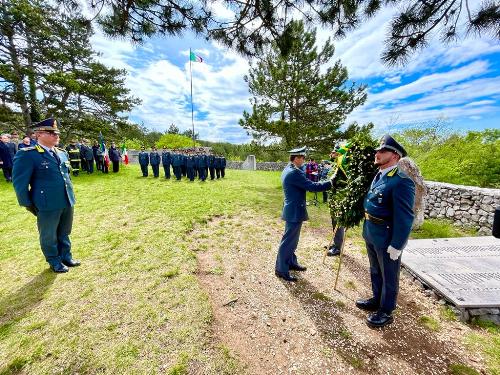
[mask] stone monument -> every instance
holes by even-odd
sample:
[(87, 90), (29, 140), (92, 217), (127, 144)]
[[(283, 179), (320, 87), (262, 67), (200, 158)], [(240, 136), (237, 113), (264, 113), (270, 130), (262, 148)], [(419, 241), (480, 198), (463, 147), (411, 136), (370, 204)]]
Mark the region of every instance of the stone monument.
[(243, 162), (242, 166), (242, 170), (256, 170), (256, 160), (254, 155), (248, 155), (245, 161)]

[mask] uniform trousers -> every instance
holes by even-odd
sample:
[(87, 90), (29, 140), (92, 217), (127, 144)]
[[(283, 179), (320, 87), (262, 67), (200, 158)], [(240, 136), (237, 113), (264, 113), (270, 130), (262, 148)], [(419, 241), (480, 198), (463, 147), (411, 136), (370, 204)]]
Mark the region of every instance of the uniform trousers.
[(224, 178), (225, 176), (225, 168), (221, 168), (221, 177)]
[(219, 179), (221, 174), (221, 170), (220, 168), (216, 168), (216, 178)]
[[(380, 309), (389, 315), (396, 307), (397, 298), (399, 286), (399, 277), (401, 261), (401, 256), (396, 260), (392, 260), (387, 252), (388, 244), (392, 232), (384, 225), (380, 225), (365, 221), (363, 234), (365, 239), (370, 266), (370, 274), (372, 287), (373, 297), (376, 301), (380, 302)], [(374, 236), (380, 231), (380, 238), (374, 242)]]
[(194, 181), (195, 176), (194, 175), (195, 171), (194, 168), (190, 167), (187, 167), (187, 177), (188, 177), (190, 181)]
[(37, 223), (41, 248), (47, 262), (52, 266), (59, 265), (63, 261), (69, 261), (72, 259), (71, 250), (71, 243), (69, 237), (72, 229), (73, 215), (74, 209), (71, 205), (63, 209), (37, 212)]
[(153, 176), (156, 178), (160, 177), (159, 176), (159, 164), (157, 165), (151, 165), (152, 170), (153, 172)]
[(203, 166), (201, 169), (200, 167), (198, 171), (199, 173), (199, 179), (203, 181), (205, 181), (206, 178), (205, 169)]
[(171, 176), (170, 171), (170, 164), (163, 164), (164, 174), (165, 172), (165, 178), (170, 179)]
[(283, 274), (288, 274), (290, 266), (298, 266), (297, 258), (295, 253), (299, 240), (302, 222), (288, 222), (287, 220), (285, 227), (285, 231), (282, 238), (278, 251), (276, 262), (276, 270)]
[(114, 161), (112, 162), (113, 166), (113, 171), (114, 173), (119, 172), (119, 161)]
[(181, 167), (179, 166), (173, 166), (173, 170), (174, 174), (175, 175), (177, 180), (181, 180)]
[(215, 168), (213, 167), (209, 167), (210, 177), (211, 180), (214, 180), (215, 176)]
[(8, 168), (6, 167), (2, 167), (3, 174), (7, 182), (12, 182), (12, 167)]
[(140, 167), (141, 165), (141, 169), (143, 176), (143, 177), (147, 177), (148, 175), (148, 165), (145, 165), (141, 164)]
[[(341, 248), (342, 243), (344, 239), (345, 233), (345, 228), (340, 226), (339, 226), (336, 231), (335, 236), (333, 239), (333, 245), (339, 249)], [(337, 224), (335, 219), (332, 218), (332, 230), (335, 230), (336, 224)]]

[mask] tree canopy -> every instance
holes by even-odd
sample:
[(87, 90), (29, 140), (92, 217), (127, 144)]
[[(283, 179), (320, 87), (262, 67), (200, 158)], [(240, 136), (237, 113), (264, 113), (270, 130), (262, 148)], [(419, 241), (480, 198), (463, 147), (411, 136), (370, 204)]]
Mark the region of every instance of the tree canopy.
[(347, 114), (366, 100), (365, 86), (357, 86), (353, 83), (348, 83), (348, 71), (338, 60), (323, 72), (323, 67), (329, 64), (334, 54), (334, 48), (329, 39), (319, 52), (315, 46), (316, 38), (316, 31), (306, 31), (301, 20), (290, 24), (289, 34), (291, 42), (288, 55), (282, 56), (276, 43), (257, 63), (251, 67), (249, 75), (245, 77), (252, 95), (252, 113), (244, 112), (240, 125), (259, 137), (281, 137), (284, 141), (284, 146), (288, 148), (304, 145), (318, 149), (331, 148), (334, 142), (343, 136), (339, 129), (344, 123)]
[[(188, 2), (180, 0), (92, 0), (91, 5), (97, 10), (107, 9), (99, 21), (109, 35), (127, 37), (134, 41), (142, 41), (146, 38), (156, 34), (176, 36), (187, 30), (220, 42), (245, 55), (256, 56), (261, 52), (263, 46), (275, 41), (284, 55), (288, 53), (288, 31), (291, 22), (299, 18), (310, 24), (319, 24), (332, 29), (334, 37), (342, 37), (376, 14), (385, 6), (397, 8), (398, 12), (391, 23), (382, 57), (387, 64), (404, 63), (411, 54), (425, 46), (433, 35), (438, 35), (444, 43), (458, 38), (462, 38), (471, 33), (489, 33), (493, 38), (500, 39), (500, 4), (491, 0), (407, 0), (403, 1), (391, 0), (338, 0), (334, 1), (314, 0), (251, 0), (245, 1), (227, 0), (223, 2), (232, 13), (232, 17), (220, 17), (214, 12), (213, 1), (193, 0)], [(70, 4), (76, 0), (60, 0)]]
[(129, 90), (125, 86), (126, 71), (107, 67), (96, 60), (96, 54), (91, 47), (90, 40), (92, 29), (89, 21), (82, 17), (77, 7), (62, 10), (45, 1), (37, 0), (14, 0), (0, 3), (0, 93), (3, 103), (19, 107), (24, 127), (29, 128), (32, 123), (50, 116), (58, 118), (64, 139), (76, 132), (93, 133), (108, 129), (117, 129), (126, 118), (123, 114), (139, 103), (139, 100), (129, 95)]

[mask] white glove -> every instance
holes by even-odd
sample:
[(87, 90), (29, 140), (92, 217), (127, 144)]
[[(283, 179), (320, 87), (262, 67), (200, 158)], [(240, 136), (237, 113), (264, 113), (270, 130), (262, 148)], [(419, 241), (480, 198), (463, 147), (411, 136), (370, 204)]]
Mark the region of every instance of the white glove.
[(332, 184), (334, 183), (335, 177), (336, 179), (338, 168), (330, 177), (330, 179), (329, 179)]
[(392, 261), (393, 260), (396, 261), (401, 256), (402, 252), (402, 250), (398, 250), (391, 246), (389, 246), (387, 250), (387, 254), (388, 252)]

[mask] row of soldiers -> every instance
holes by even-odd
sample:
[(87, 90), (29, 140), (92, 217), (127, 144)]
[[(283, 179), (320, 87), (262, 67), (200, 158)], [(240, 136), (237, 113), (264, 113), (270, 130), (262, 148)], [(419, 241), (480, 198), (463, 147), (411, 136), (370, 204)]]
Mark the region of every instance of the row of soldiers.
[(205, 181), (209, 174), (211, 180), (217, 179), (225, 177), (226, 160), (224, 156), (197, 150), (198, 149), (173, 150), (171, 151), (164, 147), (161, 154), (154, 145), (151, 151), (147, 152), (144, 147), (141, 147), (141, 151), (138, 156), (143, 177), (148, 177), (148, 167), (150, 164), (155, 178), (159, 177), (159, 168), (161, 163), (165, 174), (165, 178), (170, 179), (171, 175), (171, 166), (174, 175), (177, 180), (181, 180), (183, 176), (188, 178), (191, 181), (198, 177), (201, 181)]

